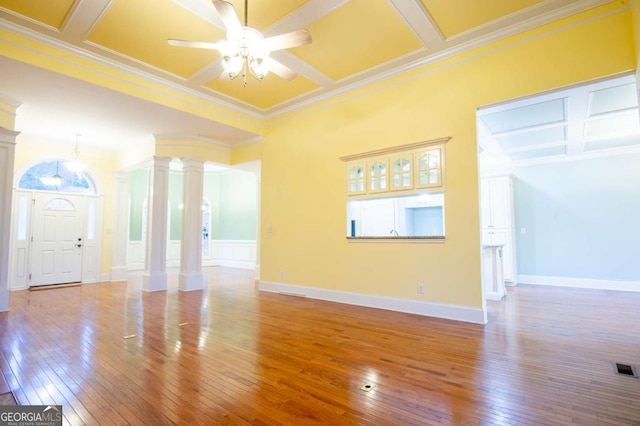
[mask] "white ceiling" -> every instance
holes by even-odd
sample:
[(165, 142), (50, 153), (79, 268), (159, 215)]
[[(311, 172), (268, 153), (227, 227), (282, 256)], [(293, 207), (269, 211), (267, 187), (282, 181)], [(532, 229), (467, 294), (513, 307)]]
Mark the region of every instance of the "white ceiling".
[(1, 98), (13, 105), (19, 105), (16, 117), (15, 129), (21, 132), (18, 143), (22, 137), (34, 142), (50, 143), (56, 141), (70, 144), (75, 143), (75, 133), (82, 134), (79, 138), (80, 147), (87, 145), (114, 150), (122, 150), (133, 144), (156, 136), (163, 137), (187, 135), (192, 138), (199, 137), (207, 141), (224, 143), (230, 145), (256, 140), (257, 135), (226, 125), (95, 85), (0, 56), (0, 67), (2, 74), (0, 81)]
[(582, 156), (618, 153), (632, 149), (640, 149), (640, 117), (638, 109), (638, 99), (635, 78), (632, 74), (590, 84), (577, 86), (480, 109), (478, 113), (478, 142), (481, 149), (481, 165), (488, 167), (509, 167), (572, 159)]

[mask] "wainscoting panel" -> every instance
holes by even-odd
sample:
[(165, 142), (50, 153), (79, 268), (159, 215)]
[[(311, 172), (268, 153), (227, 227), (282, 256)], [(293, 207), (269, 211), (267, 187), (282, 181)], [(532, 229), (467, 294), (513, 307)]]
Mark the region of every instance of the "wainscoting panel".
[(209, 266), (222, 266), (246, 269), (255, 269), (256, 265), (256, 240), (213, 240), (211, 243), (211, 258), (203, 260), (203, 264)]
[[(210, 250), (211, 256), (202, 260), (203, 266), (221, 266), (245, 269), (255, 269), (256, 265), (256, 240), (211, 240)], [(128, 246), (127, 261), (127, 266), (129, 270), (133, 270), (144, 269), (144, 247), (141, 241), (130, 241)], [(169, 242), (167, 257), (167, 267), (180, 267), (181, 244), (181, 240), (173, 240)]]
[(133, 270), (144, 269), (144, 256), (145, 258), (144, 250), (144, 246), (142, 241), (129, 241), (128, 245), (127, 258), (127, 266), (129, 270)]

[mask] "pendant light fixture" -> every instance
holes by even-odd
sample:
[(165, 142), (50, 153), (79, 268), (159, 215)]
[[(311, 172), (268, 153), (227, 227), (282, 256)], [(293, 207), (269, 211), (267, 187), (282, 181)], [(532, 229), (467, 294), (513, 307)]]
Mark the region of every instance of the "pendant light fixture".
[(80, 162), (78, 160), (80, 154), (79, 147), (79, 143), (78, 139), (81, 134), (75, 132), (76, 139), (74, 149), (72, 152), (72, 160), (64, 163), (65, 166), (70, 172), (78, 174), (85, 170), (86, 166)]
[(41, 177), (39, 178), (41, 182), (45, 185), (49, 186), (58, 187), (62, 184), (62, 177), (59, 173), (59, 161), (56, 161), (56, 171), (54, 175), (52, 176)]

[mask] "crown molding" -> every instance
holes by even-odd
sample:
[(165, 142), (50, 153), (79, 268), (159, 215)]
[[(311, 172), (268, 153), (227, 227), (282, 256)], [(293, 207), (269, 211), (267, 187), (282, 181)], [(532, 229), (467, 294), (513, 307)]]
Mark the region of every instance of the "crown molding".
[[(255, 119), (264, 120), (264, 115), (256, 108), (249, 109), (230, 102), (220, 97), (208, 95), (173, 81), (139, 69), (130, 65), (121, 63), (113, 59), (102, 56), (89, 50), (49, 36), (42, 34), (0, 18), (0, 27), (12, 33), (79, 57), (93, 61), (105, 66), (142, 79), (151, 83), (164, 86), (176, 91), (230, 110)], [(159, 70), (136, 60), (87, 42), (87, 45), (136, 64), (159, 71)], [(84, 66), (75, 62), (71, 62), (63, 58), (32, 49), (26, 46), (12, 43), (23, 49), (29, 50), (44, 56), (79, 67)], [(98, 73), (144, 90), (149, 90), (149, 88), (104, 72), (91, 68), (92, 72)], [(211, 108), (210, 111), (220, 115), (230, 115), (222, 111)], [(232, 116), (240, 121), (251, 122), (242, 117)], [(181, 97), (180, 102), (185, 102)], [(168, 74), (164, 71), (160, 72)], [(186, 102), (193, 103), (187, 100)]]
[(185, 134), (154, 134), (154, 138), (156, 139), (156, 144), (164, 146), (177, 146), (181, 144), (173, 143), (164, 143), (159, 140), (163, 139), (182, 140), (189, 141), (193, 141), (202, 142), (227, 148), (231, 148), (235, 145), (215, 139), (199, 135)]
[[(610, 0), (584, 0), (577, 3), (572, 3), (558, 9), (513, 24), (503, 29), (493, 31), (473, 39), (469, 39), (481, 30), (485, 30), (488, 25), (479, 27), (447, 39), (442, 45), (442, 49), (430, 53), (427, 48), (406, 55), (349, 77), (336, 83), (336, 87), (317, 94), (305, 94), (267, 109), (265, 116), (268, 120), (273, 119), (348, 93), (401, 75), (485, 45), (535, 28), (540, 26), (607, 3)], [(629, 6), (597, 16), (598, 18), (618, 13), (629, 8)], [(547, 0), (543, 5), (547, 6), (551, 1)], [(531, 7), (525, 11), (531, 13)], [(509, 19), (515, 19), (513, 14)]]

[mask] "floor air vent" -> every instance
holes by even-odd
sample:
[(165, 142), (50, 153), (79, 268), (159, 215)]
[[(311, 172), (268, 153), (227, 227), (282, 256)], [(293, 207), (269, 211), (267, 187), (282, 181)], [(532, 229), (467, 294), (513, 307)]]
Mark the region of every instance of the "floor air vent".
[(629, 376), (637, 378), (638, 377), (636, 367), (632, 365), (622, 363), (614, 362), (613, 365), (614, 370), (617, 374)]

